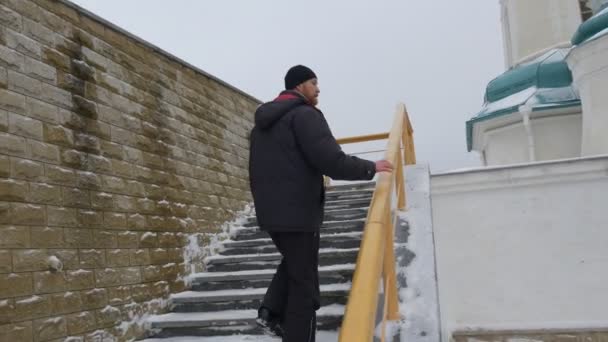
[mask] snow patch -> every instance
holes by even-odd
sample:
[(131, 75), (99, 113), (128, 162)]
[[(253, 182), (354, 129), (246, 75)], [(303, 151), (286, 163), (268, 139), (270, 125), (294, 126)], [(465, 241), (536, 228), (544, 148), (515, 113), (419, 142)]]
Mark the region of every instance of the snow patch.
[[(183, 253), (183, 257), (186, 269), (189, 272), (183, 277), (181, 276), (177, 279), (183, 281), (187, 287), (191, 286), (193, 276), (197, 271), (197, 266), (201, 267), (205, 258), (209, 256), (216, 255), (224, 249), (223, 242), (233, 237), (238, 229), (242, 228), (246, 221), (246, 218), (254, 213), (253, 205), (247, 205), (244, 209), (236, 214), (237, 218), (233, 221), (222, 225), (220, 232), (215, 234), (195, 233), (186, 236), (188, 243), (184, 249)], [(205, 246), (200, 246), (205, 237), (208, 237), (209, 241)]]

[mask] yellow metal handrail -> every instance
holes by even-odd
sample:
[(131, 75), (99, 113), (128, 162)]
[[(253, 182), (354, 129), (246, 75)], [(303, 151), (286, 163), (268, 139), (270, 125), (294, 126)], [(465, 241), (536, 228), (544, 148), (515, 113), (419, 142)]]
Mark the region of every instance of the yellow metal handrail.
[[(403, 164), (415, 164), (415, 158), (413, 138), (413, 130), (404, 104), (398, 104), (391, 132), (387, 133), (342, 139), (337, 141), (343, 143), (352, 143), (384, 139), (388, 138), (387, 150), (384, 157), (395, 166), (394, 173), (383, 173), (379, 175), (371, 203), (358, 256), (350, 294), (339, 338), (339, 342), (368, 342), (373, 340), (378, 302), (380, 279), (384, 280), (384, 288), (385, 300), (383, 320), (383, 328), (387, 320), (396, 320), (400, 318), (396, 281), (394, 245), (394, 230), (392, 216), (392, 207), (393, 190), (397, 193), (397, 208), (401, 210), (405, 209), (406, 203), (404, 183)], [(381, 341), (384, 341), (384, 328)]]

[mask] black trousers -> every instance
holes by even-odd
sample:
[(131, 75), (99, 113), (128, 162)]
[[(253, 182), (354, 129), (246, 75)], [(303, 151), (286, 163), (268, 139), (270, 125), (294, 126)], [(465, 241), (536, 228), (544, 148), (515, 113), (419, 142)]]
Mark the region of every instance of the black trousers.
[(314, 342), (316, 331), (316, 311), (320, 306), (320, 296), (318, 271), (319, 255), (319, 233), (301, 232), (268, 232), (282, 256), (281, 261), (264, 298), (262, 305), (266, 307), (273, 313), (281, 317), (282, 326), (285, 332), (282, 342)]

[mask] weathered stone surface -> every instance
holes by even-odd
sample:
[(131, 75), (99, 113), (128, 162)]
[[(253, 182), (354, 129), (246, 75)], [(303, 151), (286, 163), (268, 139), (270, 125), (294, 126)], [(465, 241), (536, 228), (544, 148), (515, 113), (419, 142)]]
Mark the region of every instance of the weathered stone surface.
[(0, 335), (7, 341), (33, 341), (32, 321), (24, 322), (16, 323), (12, 324), (0, 325)]
[(33, 323), (34, 337), (34, 341), (46, 341), (51, 339), (63, 337), (67, 335), (67, 326), (65, 317), (55, 317), (51, 318), (46, 318), (34, 321)]
[(16, 158), (12, 158), (11, 174), (12, 178), (31, 180), (42, 180), (44, 175), (44, 165), (41, 163), (33, 161), (26, 159)]
[(98, 308), (102, 308), (106, 306), (108, 302), (107, 289), (96, 288), (91, 290), (81, 292), (82, 304), (82, 309), (89, 310)]
[[(61, 2), (5, 0), (0, 5), (0, 198), (0, 337), (16, 341), (70, 342), (109, 339), (116, 322), (125, 317), (120, 310), (153, 310), (145, 302), (184, 288), (175, 281), (183, 266), (182, 251), (188, 233), (196, 232), (202, 226), (209, 230), (229, 219), (249, 200), (247, 177), (247, 136), (256, 102), (193, 71)], [(63, 262), (63, 271), (50, 271), (47, 263), (51, 255)], [(123, 339), (139, 338), (142, 331), (132, 328)], [(24, 324), (8, 322), (9, 317), (22, 317)]]
[(17, 321), (21, 321), (34, 319), (49, 316), (51, 313), (51, 303), (49, 295), (35, 295), (33, 296), (17, 298), (15, 301), (14, 320)]
[(26, 248), (30, 246), (30, 235), (28, 227), (10, 226), (0, 226), (0, 248)]
[(34, 272), (33, 276), (34, 278), (34, 290), (36, 294), (52, 293), (64, 291), (67, 289), (67, 283), (66, 274), (63, 272), (57, 272), (45, 271), (43, 272)]
[(21, 296), (25, 296), (33, 294), (33, 279), (31, 273), (12, 273), (8, 274), (0, 274), (0, 299), (7, 298), (17, 297)]
[(77, 292), (67, 292), (63, 293), (54, 294), (50, 295), (51, 307), (53, 313), (58, 314), (63, 314), (75, 312), (82, 310), (82, 303), (81, 294)]
[(10, 212), (11, 218), (10, 222), (19, 225), (44, 225), (46, 222), (46, 217), (44, 207), (37, 205), (21, 203), (13, 203), (11, 205)]
[(47, 260), (48, 256), (46, 251), (41, 249), (21, 249), (17, 250), (13, 250), (13, 267), (16, 272), (39, 271), (48, 269)]
[(59, 248), (63, 247), (64, 243), (64, 229), (60, 228), (44, 227), (31, 227), (31, 246), (34, 248)]
[(11, 251), (9, 250), (4, 250), (0, 249), (0, 274), (3, 273), (11, 273), (12, 271), (12, 258)]
[(105, 255), (105, 250), (101, 249), (87, 249), (83, 250), (79, 250), (80, 262), (80, 267), (87, 269), (101, 268), (107, 266)]
[(69, 291), (90, 289), (95, 287), (95, 273), (92, 271), (80, 269), (80, 270), (71, 271), (67, 271), (66, 273), (67, 287)]

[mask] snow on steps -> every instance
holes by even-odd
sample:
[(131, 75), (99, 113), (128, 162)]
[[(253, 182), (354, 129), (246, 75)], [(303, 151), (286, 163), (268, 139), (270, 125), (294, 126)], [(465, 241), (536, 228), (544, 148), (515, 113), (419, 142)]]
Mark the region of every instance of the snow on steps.
[[(248, 289), (237, 289), (213, 291), (187, 291), (172, 295), (170, 298), (171, 302), (176, 304), (191, 303), (213, 302), (234, 301), (241, 301), (259, 299), (266, 293), (266, 288), (250, 288)], [(351, 287), (351, 283), (344, 283), (340, 284), (323, 285), (320, 287), (321, 294), (347, 295)]]
[[(215, 326), (227, 326), (254, 325), (257, 314), (257, 310), (227, 310), (225, 311), (202, 313), (171, 313), (155, 316), (150, 318), (149, 322), (153, 328), (175, 328), (192, 327), (201, 328)], [(329, 317), (338, 317), (343, 315), (344, 311), (344, 305), (334, 304), (333, 305), (322, 307), (317, 311), (317, 316), (319, 320)]]

